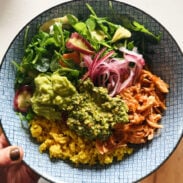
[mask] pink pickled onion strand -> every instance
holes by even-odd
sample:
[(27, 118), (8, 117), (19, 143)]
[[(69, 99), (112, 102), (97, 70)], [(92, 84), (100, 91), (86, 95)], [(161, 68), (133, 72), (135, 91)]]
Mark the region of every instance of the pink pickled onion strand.
[[(114, 51), (111, 51), (109, 52), (101, 58), (99, 60), (99, 58), (96, 60), (94, 60), (94, 64), (92, 64), (91, 75), (91, 79), (93, 80), (92, 76), (93, 77), (96, 75), (94, 73), (97, 67), (98, 69), (99, 65), (105, 61), (114, 54)], [(100, 55), (105, 51), (103, 48), (103, 52), (100, 53)]]
[(83, 55), (84, 64), (88, 69), (89, 70), (93, 62), (92, 57), (89, 55)]
[(91, 75), (92, 70), (94, 70), (94, 68), (96, 64), (96, 63), (99, 59), (102, 54), (106, 49), (105, 47), (99, 51), (94, 57), (90, 66), (89, 72)]
[[(88, 70), (83, 79), (85, 79), (88, 77), (96, 84), (99, 86), (106, 87), (108, 90), (110, 96), (114, 96), (120, 93), (120, 91), (127, 87), (132, 85), (136, 80), (138, 78), (141, 71), (145, 63), (143, 58), (142, 55), (135, 52), (122, 47), (119, 50), (124, 53), (124, 58), (111, 58), (115, 51), (111, 51), (106, 54), (101, 58), (101, 56), (107, 48), (104, 48), (97, 53), (93, 58), (89, 55), (83, 55), (83, 61)], [(129, 66), (130, 62), (135, 64), (133, 67)]]
[(145, 64), (145, 62), (142, 55), (136, 52), (132, 51), (129, 50), (123, 47), (122, 46), (119, 50), (123, 52), (124, 54), (124, 58), (129, 61), (134, 62), (136, 65), (137, 69), (135, 70), (134, 81), (135, 82), (137, 78), (138, 78), (140, 73), (142, 69)]
[(96, 61), (97, 63), (97, 59), (98, 61), (99, 59), (102, 54), (103, 52), (104, 54), (104, 51), (108, 48), (105, 47), (99, 51), (95, 56), (93, 60), (93, 65)]

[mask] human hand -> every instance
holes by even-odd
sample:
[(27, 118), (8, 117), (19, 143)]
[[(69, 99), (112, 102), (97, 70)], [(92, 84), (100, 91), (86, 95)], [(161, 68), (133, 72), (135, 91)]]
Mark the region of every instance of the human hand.
[(23, 182), (30, 183), (36, 183), (40, 177), (35, 173), (28, 167), (22, 162), (23, 156), (23, 150), (21, 147), (13, 146), (9, 146), (8, 142), (7, 142), (5, 137), (3, 133), (1, 133), (0, 136), (0, 179), (2, 183), (25, 183)]

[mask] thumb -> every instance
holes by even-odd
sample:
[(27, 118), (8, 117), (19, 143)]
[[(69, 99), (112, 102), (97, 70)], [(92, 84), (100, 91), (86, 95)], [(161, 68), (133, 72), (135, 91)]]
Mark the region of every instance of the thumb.
[(7, 166), (13, 164), (15, 164), (21, 162), (21, 161), (23, 157), (23, 151), (21, 147), (13, 146), (8, 146), (8, 147), (1, 149), (0, 150), (0, 167), (3, 166)]

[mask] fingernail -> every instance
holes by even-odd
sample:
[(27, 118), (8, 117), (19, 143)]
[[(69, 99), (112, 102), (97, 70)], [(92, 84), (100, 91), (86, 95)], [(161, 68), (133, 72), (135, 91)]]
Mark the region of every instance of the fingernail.
[(20, 153), (19, 148), (15, 148), (11, 150), (10, 153), (10, 157), (12, 161), (17, 161), (20, 157)]

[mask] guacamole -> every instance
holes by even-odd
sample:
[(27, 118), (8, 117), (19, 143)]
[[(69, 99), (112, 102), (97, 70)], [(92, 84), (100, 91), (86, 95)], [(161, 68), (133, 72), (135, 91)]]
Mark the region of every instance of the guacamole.
[(31, 97), (32, 107), (33, 111), (38, 115), (50, 120), (61, 120), (62, 118), (62, 111), (67, 109), (67, 108), (70, 104), (72, 100), (71, 98), (72, 96), (73, 95), (77, 93), (76, 89), (68, 79), (64, 76), (60, 76), (58, 72), (54, 72), (53, 74), (44, 74), (42, 73), (37, 76), (34, 81), (35, 85), (35, 91), (32, 98)]
[(66, 122), (69, 128), (74, 131), (79, 135), (87, 138), (92, 140), (96, 139), (100, 139), (105, 140), (112, 132), (113, 126), (117, 123), (124, 123), (128, 122), (128, 109), (125, 103), (119, 96), (115, 97), (110, 97), (106, 88), (100, 87), (95, 87), (89, 78), (85, 81), (80, 81), (76, 87), (64, 76), (60, 76), (58, 71), (52, 74), (42, 74), (38, 75), (35, 79), (35, 86), (36, 88), (32, 98), (31, 97), (32, 107), (33, 111), (38, 115), (50, 120), (62, 120), (62, 113), (67, 114)]

